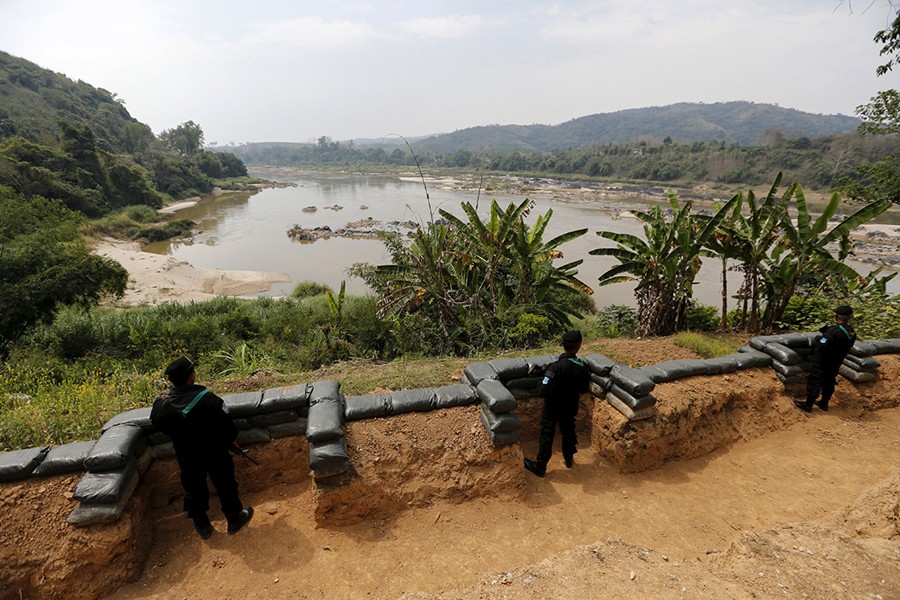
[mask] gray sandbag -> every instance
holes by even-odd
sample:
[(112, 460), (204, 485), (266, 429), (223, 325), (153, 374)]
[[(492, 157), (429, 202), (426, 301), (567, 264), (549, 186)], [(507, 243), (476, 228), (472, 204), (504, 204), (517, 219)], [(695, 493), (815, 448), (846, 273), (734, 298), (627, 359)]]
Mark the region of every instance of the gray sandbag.
[(748, 352), (740, 352), (736, 354), (729, 355), (736, 363), (739, 370), (752, 368), (766, 367), (772, 365), (773, 359), (769, 354), (756, 350), (752, 349)]
[(867, 342), (856, 341), (849, 351), (849, 354), (859, 357), (870, 356), (875, 352), (875, 346)]
[(344, 412), (342, 399), (334, 397), (322, 397), (311, 403), (307, 420), (306, 438), (311, 442), (322, 442), (332, 439), (342, 438), (344, 434), (342, 425)]
[(732, 373), (738, 370), (738, 365), (734, 358), (730, 355), (726, 355), (726, 356), (711, 358), (704, 361), (707, 367), (707, 375)]
[(843, 361), (844, 364), (853, 369), (859, 371), (874, 371), (880, 367), (880, 363), (876, 359), (871, 356), (859, 357), (848, 354)]
[(119, 498), (116, 502), (108, 503), (100, 503), (80, 502), (68, 517), (67, 522), (72, 525), (79, 527), (116, 522), (122, 517), (127, 503), (137, 486), (140, 477), (135, 471), (119, 494)]
[(781, 338), (780, 343), (791, 348), (811, 348), (813, 338), (806, 333), (798, 332), (794, 333), (784, 334), (780, 336)]
[(766, 345), (770, 343), (780, 343), (781, 337), (779, 336), (770, 335), (768, 336), (758, 336), (750, 339), (749, 344), (753, 349), (763, 351)]
[[(662, 383), (679, 380), (688, 377), (706, 375), (708, 368), (706, 362), (702, 359), (674, 359), (653, 365), (664, 374), (664, 378), (656, 382)], [(644, 371), (643, 366), (640, 370)]]
[(473, 386), (477, 386), (482, 380), (489, 379), (498, 379), (499, 377), (493, 367), (488, 362), (477, 362), (468, 365), (464, 369), (464, 375)]
[(806, 379), (804, 377), (796, 376), (786, 376), (780, 373), (776, 372), (776, 377), (786, 386), (790, 386), (803, 385), (806, 383)]
[(341, 398), (340, 383), (334, 380), (324, 380), (314, 382), (309, 385), (309, 402), (310, 406), (323, 399), (330, 398)]
[(37, 466), (31, 475), (35, 476), (47, 476), (79, 472), (84, 470), (84, 461), (96, 442), (92, 441), (83, 441), (52, 447), (41, 462)]
[(271, 425), (266, 428), (270, 437), (274, 439), (277, 438), (295, 436), (305, 435), (307, 424), (307, 420), (303, 418), (298, 419), (298, 420), (286, 423)]
[(132, 478), (137, 478), (136, 460), (132, 456), (122, 468), (113, 471), (99, 472), (88, 472), (80, 479), (73, 492), (74, 499), (83, 502), (102, 504), (115, 504), (122, 499), (124, 491), (128, 488)]
[(663, 370), (657, 365), (646, 365), (638, 368), (652, 381), (656, 384), (663, 383), (669, 381), (667, 372)]
[(617, 363), (603, 354), (595, 353), (583, 357), (584, 360), (593, 374), (604, 377), (608, 377), (611, 370)]
[(620, 364), (616, 364), (610, 370), (609, 375), (612, 382), (632, 395), (639, 396), (643, 396), (650, 393), (656, 384), (651, 380), (639, 369)]
[(786, 365), (776, 360), (773, 360), (771, 367), (778, 373), (789, 378), (798, 376), (804, 373), (803, 368), (798, 365)]
[(774, 343), (775, 342), (766, 344), (763, 350), (765, 352), (781, 363), (787, 365), (796, 365), (803, 361), (801, 358), (795, 351), (782, 344)]
[(529, 374), (536, 373), (542, 376), (550, 365), (551, 365), (558, 360), (558, 355), (552, 354), (547, 354), (536, 356), (526, 358), (529, 368)]
[(506, 381), (505, 386), (510, 390), (536, 390), (540, 387), (542, 380), (542, 376), (536, 377), (529, 377), (513, 379)]
[(434, 409), (435, 401), (435, 390), (432, 388), (422, 388), (418, 389), (397, 391), (390, 394), (391, 414), (401, 414), (413, 412), (427, 412)]
[(500, 381), (485, 379), (478, 384), (476, 391), (483, 404), (487, 406), (491, 411), (498, 414), (510, 412), (515, 409), (518, 403), (512, 394)]
[(592, 383), (598, 386), (605, 392), (611, 388), (612, 382), (610, 378), (597, 375), (591, 374), (590, 378)]
[(521, 436), (521, 430), (511, 430), (513, 431), (499, 432), (495, 432), (489, 431), (490, 438), (494, 446), (500, 446), (507, 445), (518, 442)]
[(147, 436), (139, 426), (125, 424), (112, 427), (103, 433), (84, 460), (84, 467), (87, 471), (97, 473), (116, 470), (123, 468), (130, 458), (138, 458), (143, 452), (147, 446)]
[(515, 413), (510, 412), (498, 414), (493, 412), (482, 403), (480, 411), (480, 416), (482, 423), (486, 430), (497, 433), (519, 430), (521, 429), (521, 423)]
[(895, 338), (891, 339), (873, 340), (869, 342), (873, 350), (873, 354), (883, 354), (900, 353), (900, 338)]
[(308, 409), (309, 403), (309, 397), (312, 390), (311, 386), (304, 384), (268, 389), (264, 391), (262, 397), (259, 407), (260, 412), (266, 413), (271, 412), (277, 412), (285, 410), (295, 410), (305, 415)]
[(856, 371), (849, 368), (842, 364), (839, 369), (839, 374), (851, 381), (855, 383), (873, 382), (876, 378), (875, 373), (868, 371)]
[(318, 478), (336, 475), (347, 471), (350, 467), (348, 451), (345, 438), (341, 437), (323, 442), (314, 442), (310, 444), (310, 453), (309, 464), (310, 468)]
[(608, 393), (614, 395), (632, 409), (636, 411), (642, 409), (655, 406), (656, 402), (656, 398), (648, 394), (639, 396), (635, 396), (614, 383)]
[(435, 409), (440, 409), (453, 407), (470, 405), (479, 402), (478, 396), (474, 388), (470, 385), (466, 383), (452, 385), (439, 387), (434, 390), (435, 398), (434, 403)]
[(512, 379), (527, 377), (529, 373), (529, 365), (526, 359), (522, 358), (503, 358), (489, 361), (489, 363), (502, 381), (506, 381)]
[(225, 404), (226, 410), (232, 418), (237, 418), (246, 417), (260, 413), (260, 405), (262, 398), (262, 392), (255, 391), (253, 392), (247, 392), (236, 394), (228, 394), (221, 397)]
[(29, 477), (44, 459), (49, 451), (51, 446), (45, 446), (33, 448), (0, 453), (0, 482), (11, 481)]
[(606, 396), (607, 403), (618, 411), (630, 420), (639, 420), (653, 417), (656, 413), (655, 406), (648, 407), (643, 409), (635, 410), (630, 407), (621, 400), (611, 393), (607, 393)]
[(284, 410), (267, 413), (261, 413), (249, 418), (250, 423), (254, 427), (264, 428), (273, 425), (295, 421), (300, 418), (299, 412), (295, 410)]
[(266, 428), (253, 428), (245, 430), (239, 431), (236, 439), (236, 443), (241, 446), (246, 446), (270, 442), (271, 438)]
[(240, 418), (232, 420), (236, 428), (240, 431), (251, 429), (252, 425), (249, 418)]
[(125, 411), (116, 415), (107, 421), (101, 428), (101, 434), (112, 427), (117, 425), (128, 424), (137, 426), (146, 431), (153, 431), (154, 428), (150, 420), (151, 407), (145, 407)]
[(368, 394), (370, 395), (352, 396), (345, 398), (344, 414), (347, 421), (352, 421), (373, 418), (385, 417), (391, 414), (391, 394)]

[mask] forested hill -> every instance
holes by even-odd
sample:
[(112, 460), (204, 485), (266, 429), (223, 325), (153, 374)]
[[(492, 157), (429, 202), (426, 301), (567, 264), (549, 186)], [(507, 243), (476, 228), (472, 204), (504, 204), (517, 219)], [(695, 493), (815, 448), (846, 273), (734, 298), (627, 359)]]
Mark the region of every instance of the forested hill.
[(80, 81), (73, 81), (64, 75), (43, 68), (29, 61), (0, 51), (0, 139), (16, 136), (38, 143), (50, 139), (56, 139), (59, 133), (59, 122), (64, 121), (77, 130), (87, 125), (93, 132), (99, 149), (116, 153), (132, 153), (143, 149), (155, 138), (149, 127), (132, 117), (115, 94)]
[(414, 144), (416, 151), (446, 154), (461, 150), (476, 152), (492, 149), (496, 151), (550, 151), (556, 149), (572, 149), (595, 145), (644, 141), (659, 143), (667, 137), (678, 143), (720, 141), (748, 146), (762, 144), (768, 132), (778, 132), (785, 137), (813, 137), (854, 131), (861, 122), (854, 116), (813, 114), (767, 104), (735, 101), (711, 104), (682, 103), (659, 107), (640, 108), (580, 117), (558, 125), (494, 125), (468, 128), (451, 133), (434, 136)]

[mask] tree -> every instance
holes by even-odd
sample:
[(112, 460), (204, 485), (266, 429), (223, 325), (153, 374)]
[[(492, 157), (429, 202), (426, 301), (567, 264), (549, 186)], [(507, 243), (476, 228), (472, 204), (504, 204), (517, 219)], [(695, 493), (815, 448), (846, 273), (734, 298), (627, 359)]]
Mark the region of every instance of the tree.
[(598, 231), (597, 235), (615, 242), (617, 247), (592, 249), (589, 254), (615, 257), (620, 263), (599, 276), (599, 284), (603, 286), (626, 281), (638, 281), (634, 294), (637, 301), (638, 335), (668, 335), (686, 326), (687, 310), (692, 299), (694, 281), (701, 265), (701, 252), (726, 216), (732, 212), (739, 197), (735, 196), (719, 209), (710, 219), (698, 219), (691, 214), (692, 201), (682, 204), (673, 192), (669, 192), (669, 202), (672, 213), (672, 219), (668, 221), (658, 204), (649, 212), (635, 211), (635, 216), (644, 223), (644, 239), (628, 234), (611, 231)]
[(575, 297), (591, 290), (575, 276), (580, 260), (557, 266), (553, 261), (562, 257), (559, 246), (586, 233), (586, 229), (568, 232), (547, 241), (542, 238), (553, 211), (540, 216), (530, 228), (524, 221), (534, 204), (527, 199), (517, 205), (511, 203), (504, 210), (493, 200), (487, 219), (482, 219), (470, 203), (462, 203), (466, 220), (442, 209), (442, 221), (432, 222), (414, 232), (408, 247), (395, 235), (385, 240), (392, 257), (392, 264), (377, 266), (355, 265), (351, 272), (362, 277), (380, 296), (378, 303), (380, 316), (422, 314), (440, 329), (440, 352), (463, 351), (472, 347), (501, 346), (516, 335), (522, 335), (528, 324), (539, 320), (556, 329), (569, 323), (569, 316), (579, 314)]
[(162, 131), (159, 136), (160, 139), (167, 148), (186, 156), (192, 156), (204, 145), (204, 135), (201, 127), (192, 121), (188, 121), (175, 128)]
[(37, 196), (25, 198), (0, 185), (0, 305), (5, 306), (0, 316), (0, 353), (32, 324), (51, 319), (58, 307), (64, 305), (90, 306), (106, 295), (122, 295), (129, 277), (124, 268), (114, 261), (92, 254), (78, 231), (79, 216), (65, 208), (62, 202)]

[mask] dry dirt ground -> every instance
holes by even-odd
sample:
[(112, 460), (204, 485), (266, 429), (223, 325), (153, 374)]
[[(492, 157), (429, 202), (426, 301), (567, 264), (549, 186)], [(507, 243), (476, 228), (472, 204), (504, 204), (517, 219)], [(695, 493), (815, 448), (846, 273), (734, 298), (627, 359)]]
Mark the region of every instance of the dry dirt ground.
[[(329, 487), (305, 478), (306, 442), (298, 439), (253, 449), (264, 467), (238, 463), (244, 499), (258, 509), (254, 520), (235, 537), (224, 534), (224, 518), (213, 509), (214, 536), (202, 542), (181, 513), (173, 465), (154, 466), (142, 482), (125, 518), (113, 525), (79, 531), (64, 524), (73, 504), (67, 496), (78, 477), (63, 477), (0, 487), (2, 514), (0, 556), (1, 598), (36, 597), (89, 597), (99, 594), (110, 599), (397, 598), (900, 598), (900, 356), (883, 356), (881, 381), (857, 388), (841, 379), (831, 412), (800, 413), (767, 368), (727, 376), (692, 378), (657, 387), (660, 415), (638, 428), (625, 422), (602, 401), (583, 401), (576, 468), (567, 471), (557, 451), (543, 480), (522, 471), (521, 460), (536, 451), (537, 402), (522, 402), (523, 443), (494, 450), (472, 407), (348, 423), (347, 438), (355, 473), (340, 486)], [(691, 355), (665, 340), (624, 341), (616, 348), (635, 365)], [(135, 580), (117, 589), (110, 582), (130, 576)], [(673, 433), (667, 438), (656, 435), (661, 422)], [(295, 464), (295, 468), (266, 469), (266, 465)]]

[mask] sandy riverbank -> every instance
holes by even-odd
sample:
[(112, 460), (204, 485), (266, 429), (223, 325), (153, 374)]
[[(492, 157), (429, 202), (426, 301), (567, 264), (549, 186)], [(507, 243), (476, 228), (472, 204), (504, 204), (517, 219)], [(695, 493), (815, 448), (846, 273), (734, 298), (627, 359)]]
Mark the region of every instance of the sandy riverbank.
[(168, 301), (190, 302), (207, 300), (221, 296), (243, 296), (267, 291), (274, 283), (292, 281), (287, 273), (273, 272), (225, 270), (195, 267), (186, 261), (169, 256), (143, 252), (139, 244), (106, 239), (93, 249), (97, 254), (118, 261), (129, 272), (129, 283), (124, 297), (116, 301), (116, 305), (131, 306), (146, 304), (153, 305)]

